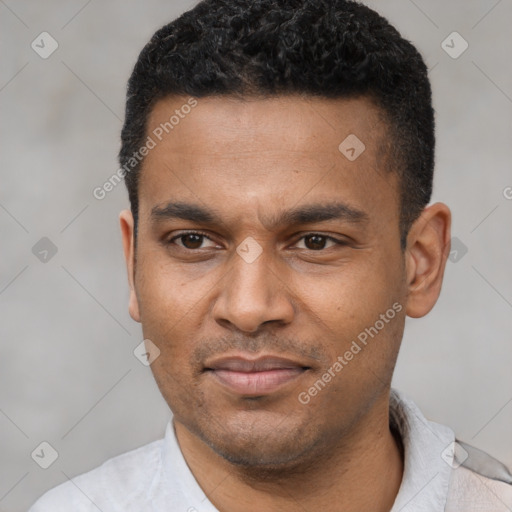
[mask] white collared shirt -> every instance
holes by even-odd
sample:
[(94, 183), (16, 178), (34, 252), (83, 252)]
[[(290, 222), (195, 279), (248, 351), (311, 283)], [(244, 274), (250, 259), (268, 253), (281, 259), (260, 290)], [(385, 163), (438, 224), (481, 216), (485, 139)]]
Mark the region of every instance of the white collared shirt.
[[(512, 512), (512, 476), (506, 467), (485, 453), (456, 440), (453, 431), (448, 427), (426, 420), (414, 403), (396, 390), (392, 390), (390, 404), (390, 418), (401, 437), (404, 450), (404, 472), (401, 485), (391, 512)], [(218, 512), (202, 491), (184, 459), (171, 420), (167, 426), (164, 438), (108, 460), (98, 468), (76, 477), (47, 492), (33, 505), (29, 512), (155, 512)]]

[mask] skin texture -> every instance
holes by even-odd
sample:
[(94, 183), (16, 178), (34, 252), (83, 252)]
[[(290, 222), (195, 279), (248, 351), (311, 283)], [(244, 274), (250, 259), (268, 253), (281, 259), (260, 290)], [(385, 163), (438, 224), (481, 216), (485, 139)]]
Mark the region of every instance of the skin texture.
[[(289, 96), (267, 99), (203, 98), (149, 153), (143, 162), (139, 191), (139, 215), (136, 251), (131, 212), (122, 211), (120, 220), (131, 291), (129, 308), (132, 318), (142, 324), (144, 338), (152, 340), (161, 352), (151, 367), (159, 387), (173, 413), (176, 433), (187, 463), (210, 500), (221, 511), (363, 510), (390, 511), (399, 488), (403, 469), (400, 447), (389, 429), (388, 403), (391, 379), (403, 332), (405, 317), (422, 317), (432, 309), (439, 295), (449, 247), (451, 215), (447, 206), (439, 202), (426, 208), (410, 230), (405, 253), (400, 249), (398, 177), (386, 170), (387, 127), (379, 110), (367, 98), (335, 100)], [(305, 370), (271, 392), (250, 396), (235, 392), (205, 368), (217, 358), (230, 355), (253, 359), (262, 355), (287, 357)], [(395, 303), (400, 310), (306, 405), (298, 400), (299, 393), (308, 391), (348, 349), (364, 330), (374, 325)], [(304, 223), (276, 222), (281, 213), (295, 208), (340, 203), (364, 213), (365, 220), (335, 219)], [(155, 208), (163, 209), (170, 202), (189, 203), (214, 211), (219, 219), (212, 223), (151, 215)], [(189, 99), (175, 96), (156, 103), (147, 126), (148, 135)], [(355, 134), (367, 147), (355, 161), (349, 161), (337, 148), (349, 134)], [(237, 250), (249, 236), (256, 241), (262, 253), (249, 264)], [(177, 237), (189, 230), (203, 232), (207, 237)]]

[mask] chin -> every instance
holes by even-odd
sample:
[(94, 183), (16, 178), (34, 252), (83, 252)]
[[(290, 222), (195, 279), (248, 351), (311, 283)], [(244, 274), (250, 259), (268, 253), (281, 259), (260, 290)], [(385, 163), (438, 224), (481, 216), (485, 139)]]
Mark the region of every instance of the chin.
[(251, 472), (262, 473), (268, 472), (274, 474), (280, 471), (287, 471), (307, 465), (307, 461), (316, 459), (321, 448), (321, 430), (314, 427), (294, 424), (290, 419), (281, 417), (279, 421), (239, 421), (223, 422), (223, 428), (212, 428), (212, 422), (204, 429), (196, 430), (197, 435), (217, 454), (230, 463)]

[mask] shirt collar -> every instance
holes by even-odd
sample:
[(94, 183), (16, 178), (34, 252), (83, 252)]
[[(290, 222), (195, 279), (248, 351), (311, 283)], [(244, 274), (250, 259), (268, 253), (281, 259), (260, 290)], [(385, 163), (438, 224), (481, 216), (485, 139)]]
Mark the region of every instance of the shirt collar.
[(451, 449), (455, 440), (454, 432), (450, 428), (427, 420), (415, 404), (402, 393), (392, 389), (390, 399), (390, 424), (399, 431), (404, 450), (404, 471), (400, 488), (391, 512), (443, 512), (445, 508), (448, 492), (449, 483), (452, 469), (451, 464), (453, 456)]

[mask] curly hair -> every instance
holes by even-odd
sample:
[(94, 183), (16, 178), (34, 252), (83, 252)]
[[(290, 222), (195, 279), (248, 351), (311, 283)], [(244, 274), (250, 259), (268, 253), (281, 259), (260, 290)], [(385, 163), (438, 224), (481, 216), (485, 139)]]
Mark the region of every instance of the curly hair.
[[(120, 163), (123, 169), (145, 141), (147, 119), (156, 101), (170, 95), (189, 95), (197, 98), (224, 95), (243, 97), (299, 94), (327, 98), (347, 98), (364, 96), (372, 99), (384, 115), (389, 129), (386, 169), (398, 173), (400, 186), (400, 224), (401, 244), (403, 249), (410, 226), (428, 203), (432, 192), (435, 140), (431, 90), (427, 68), (419, 52), (387, 20), (371, 9), (355, 1), (345, 0), (204, 0), (156, 32), (140, 54), (128, 83), (125, 119), (121, 136)], [(132, 212), (137, 226), (138, 210), (138, 185), (141, 164), (139, 160), (125, 177)]]

